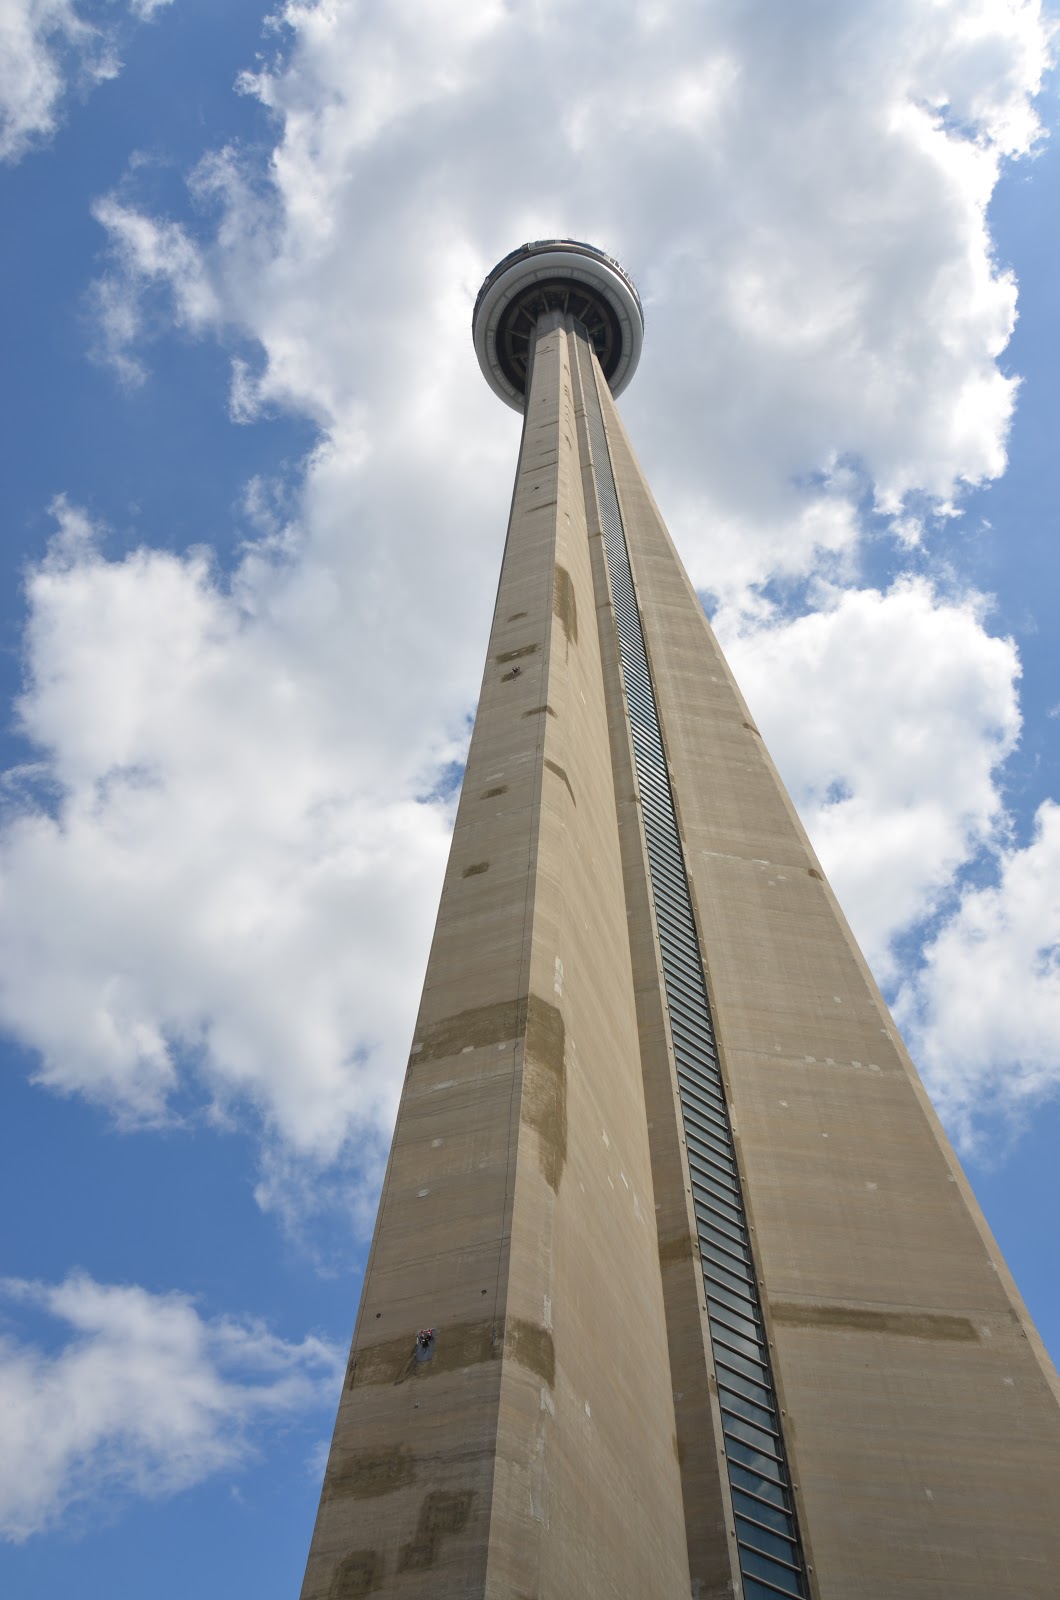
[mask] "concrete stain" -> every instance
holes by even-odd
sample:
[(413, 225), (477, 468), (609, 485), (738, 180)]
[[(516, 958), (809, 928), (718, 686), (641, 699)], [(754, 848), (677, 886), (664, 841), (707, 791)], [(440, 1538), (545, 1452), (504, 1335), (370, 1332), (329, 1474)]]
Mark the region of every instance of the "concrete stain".
[(551, 1389), (555, 1384), (555, 1354), (553, 1336), (547, 1328), (513, 1316), (505, 1321), (504, 1349), (507, 1356), (532, 1372)]
[(833, 1329), (837, 1331), (879, 1333), (933, 1340), (965, 1342), (976, 1342), (980, 1338), (974, 1325), (968, 1318), (941, 1313), (885, 1311), (830, 1304), (806, 1304), (775, 1302), (770, 1305), (774, 1322), (795, 1326)]
[(413, 1359), (415, 1332), (364, 1346), (358, 1350), (351, 1374), (349, 1388), (399, 1383), (408, 1380), (425, 1381), (440, 1374), (464, 1369), (500, 1357), (501, 1345), (496, 1323), (491, 1319), (447, 1325), (438, 1329), (433, 1357), (430, 1362), (418, 1363)]
[(692, 1259), (695, 1252), (695, 1247), (693, 1239), (690, 1233), (684, 1232), (678, 1236), (665, 1240), (659, 1239), (659, 1257), (661, 1265), (667, 1265)]
[(523, 714), (524, 719), (540, 715), (547, 714), (553, 718), (557, 718), (557, 713), (548, 703), (527, 710)]
[(402, 1548), (399, 1564), (399, 1571), (425, 1571), (434, 1567), (442, 1538), (463, 1532), (469, 1519), (475, 1496), (474, 1491), (436, 1491), (427, 1495), (421, 1506), (414, 1539)]
[(426, 1027), (415, 1042), (416, 1047), (410, 1059), (412, 1066), (458, 1056), (468, 1048), (483, 1048), (515, 1040), (521, 1037), (525, 1027), (527, 1010), (525, 998), (473, 1008), (452, 1015)]
[(540, 648), (540, 643), (533, 643), (528, 645), (499, 653), (494, 657), (499, 664), (506, 664), (531, 655), (538, 652)]
[(525, 1037), (525, 1047), (522, 1118), (538, 1135), (541, 1170), (551, 1188), (558, 1192), (567, 1155), (567, 1080), (565, 1054), (565, 1026), (559, 1008), (532, 994), (528, 999), (519, 999), (466, 1010), (426, 1027), (415, 1041), (409, 1064), (413, 1070), (429, 1062), (456, 1057), (470, 1049), (485, 1048)]
[[(433, 1361), (418, 1365), (412, 1358), (414, 1333), (361, 1347), (351, 1368), (350, 1388), (400, 1383), (407, 1380), (426, 1381), (440, 1374), (464, 1370), (505, 1356), (525, 1367), (551, 1387), (555, 1380), (555, 1355), (552, 1333), (543, 1326), (513, 1316), (499, 1323), (493, 1318), (441, 1326), (437, 1330)], [(329, 1470), (325, 1486), (325, 1498), (372, 1498), (407, 1486), (416, 1480), (416, 1458), (405, 1448), (354, 1453)]]
[(808, 874), (811, 878), (819, 881), (823, 881), (823, 877), (820, 871), (813, 867), (811, 867), (806, 870), (808, 870)]
[(365, 1549), (352, 1552), (341, 1561), (336, 1569), (328, 1592), (329, 1600), (359, 1600), (381, 1589), (383, 1576), (383, 1563), (378, 1551)]
[(577, 805), (576, 798), (567, 773), (562, 766), (548, 758), (545, 757), (544, 766), (556, 775), (565, 784), (567, 788), (573, 803)]
[(558, 1192), (565, 1164), (567, 1151), (567, 1079), (565, 1053), (565, 1025), (559, 1009), (535, 995), (530, 995), (527, 1013), (522, 1110), (523, 1119), (538, 1134), (540, 1164), (543, 1175), (554, 1192)]
[(351, 1453), (332, 1463), (326, 1477), (324, 1489), (324, 1500), (345, 1499), (365, 1499), (383, 1496), (414, 1483), (416, 1476), (416, 1463), (410, 1451), (401, 1446), (388, 1449)]
[(489, 868), (489, 862), (478, 862), (470, 865), (463, 870), (462, 877), (465, 879), (486, 873)]
[(489, 788), (482, 792), (481, 799), (487, 799), (497, 797), (508, 792), (508, 785), (505, 784)]
[(553, 611), (564, 630), (568, 643), (578, 643), (577, 607), (574, 586), (569, 573), (563, 566), (557, 564), (554, 573), (553, 598)]

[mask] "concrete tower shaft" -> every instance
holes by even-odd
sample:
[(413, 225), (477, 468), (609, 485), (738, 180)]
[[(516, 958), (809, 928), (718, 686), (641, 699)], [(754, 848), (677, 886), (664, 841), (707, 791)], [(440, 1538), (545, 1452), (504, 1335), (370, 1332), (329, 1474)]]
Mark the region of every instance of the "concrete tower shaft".
[(1060, 1563), (1060, 1386), (720, 651), (636, 462), (612, 400), (638, 357), (643, 324), (635, 289), (617, 264), (586, 246), (548, 240), (507, 257), (485, 282), (475, 309), (475, 344), (490, 386), (526, 415), (492, 633), (437, 924), (302, 1599), (547, 1600), (777, 1600), (1054, 1600)]

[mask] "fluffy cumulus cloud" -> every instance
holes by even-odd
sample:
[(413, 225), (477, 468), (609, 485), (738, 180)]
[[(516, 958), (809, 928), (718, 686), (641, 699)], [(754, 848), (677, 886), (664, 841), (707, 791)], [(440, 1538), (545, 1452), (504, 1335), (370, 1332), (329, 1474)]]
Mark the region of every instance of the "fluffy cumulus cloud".
[(925, 580), (903, 579), (887, 590), (824, 590), (813, 613), (751, 629), (718, 618), (731, 664), (869, 961), (882, 979), (894, 979), (892, 940), (935, 909), (958, 868), (983, 846), (995, 842), (1004, 822), (999, 768), (1015, 744), (1020, 724), (1016, 690), (1019, 668), (1014, 644), (987, 632), (983, 597), (973, 594), (940, 596)]
[[(375, 570), (351, 559), (325, 567), (310, 552), (267, 541), (251, 547), (233, 578), (222, 583), (203, 551), (180, 557), (143, 548), (116, 562), (103, 559), (84, 513), (60, 502), (59, 528), (45, 562), (30, 576), (29, 685), (21, 707), (24, 729), (44, 758), (8, 777), (12, 787), (37, 799), (17, 801), (0, 847), (5, 896), (0, 916), (0, 1010), (8, 1026), (41, 1054), (40, 1081), (109, 1103), (126, 1122), (162, 1121), (186, 1067), (216, 1117), (249, 1102), (271, 1135), (317, 1161), (333, 1160), (350, 1132), (378, 1129), (390, 1120), (407, 1044), (408, 1001), (425, 956), (447, 841), (449, 802), (427, 792), (433, 773), (461, 752), (466, 724), (454, 706), (452, 739), (426, 722), (418, 706), (417, 677), (431, 677), (431, 642), (392, 635), (387, 644), (402, 662), (404, 688), (384, 698), (375, 689), (388, 647), (357, 619), (372, 610), (374, 589), (396, 581), (385, 550)], [(392, 716), (408, 736), (394, 739)]]
[[(55, 131), (64, 97), (71, 84), (82, 89), (114, 76), (122, 69), (117, 53), (118, 33), (113, 8), (86, 0), (4, 0), (0, 10), (0, 162), (16, 162), (28, 150)], [(171, 0), (129, 0), (128, 12), (135, 20), (148, 20)]]
[(127, 306), (168, 269), (179, 320), (196, 327), (204, 277), (212, 284), (218, 320), (242, 326), (261, 351), (256, 370), (238, 369), (238, 405), (294, 403), (327, 420), (344, 419), (370, 393), (372, 434), (388, 436), (396, 385), (431, 351), (429, 387), (446, 391), (453, 419), (475, 416), (465, 322), (476, 282), (497, 257), (524, 237), (569, 232), (601, 241), (639, 277), (650, 319), (644, 369), (625, 406), (698, 581), (719, 591), (850, 550), (856, 535), (855, 505), (866, 496), (893, 514), (913, 490), (942, 502), (1001, 470), (1015, 385), (996, 366), (1014, 324), (1015, 283), (993, 263), (984, 215), (1003, 158), (1028, 152), (1038, 133), (1033, 101), (1048, 55), (1038, 4), (983, 0), (779, 6), (772, 1), (617, 5), (602, 29), (594, 9), (560, 0), (531, 5), (285, 5), (290, 55), (242, 83), (276, 115), (279, 134), (266, 190), (231, 150), (210, 156), (195, 175), (197, 199), (220, 208), (221, 221), (190, 261), (184, 239), (133, 238), (127, 209), (109, 213), (119, 272), (108, 292)]
[[(234, 423), (290, 407), (315, 420), (320, 438), (297, 483), (249, 487), (249, 539), (232, 570), (147, 548), (113, 561), (77, 511), (61, 502), (53, 551), (30, 578), (23, 727), (40, 760), (12, 777), (1, 859), (0, 1006), (5, 1023), (38, 1055), (44, 1083), (110, 1103), (126, 1121), (163, 1119), (190, 1083), (218, 1118), (249, 1103), (268, 1132), (264, 1196), (388, 1120), (408, 1039), (445, 845), (445, 774), (460, 757), (480, 670), (518, 429), (476, 375), (469, 337), (470, 306), (485, 270), (521, 239), (566, 233), (599, 241), (639, 278), (649, 318), (644, 362), (622, 408), (694, 577), (726, 603), (741, 671), (762, 721), (781, 727), (781, 755), (858, 926), (884, 964), (893, 935), (938, 905), (955, 870), (998, 829), (997, 768), (1017, 732), (1013, 647), (991, 636), (982, 603), (913, 581), (855, 591), (865, 508), (893, 519), (899, 551), (974, 484), (1001, 472), (1015, 386), (997, 365), (1015, 319), (1015, 284), (992, 258), (985, 213), (1002, 161), (1031, 152), (1049, 39), (1036, 0), (820, 0), (798, 8), (766, 0), (620, 0), (606, 12), (565, 0), (520, 4), (289, 0), (271, 37), (277, 53), (240, 84), (262, 104), (275, 137), (268, 162), (235, 147), (206, 152), (191, 176), (187, 215), (155, 216), (138, 199), (136, 174), (96, 206), (111, 256), (94, 296), (99, 347), (130, 382), (150, 381), (145, 335), (163, 304), (171, 323), (234, 348), (230, 399)], [(784, 621), (761, 599), (763, 584), (825, 577), (819, 616)], [(784, 679), (815, 699), (802, 750), (783, 747)]]
[[(0, 1397), (4, 1418), (5, 1447), (0, 1462), (0, 1535), (17, 1542), (122, 1492), (153, 1496), (170, 1495), (221, 1471), (234, 1470), (254, 1455), (256, 1432), (272, 1420), (330, 1406), (341, 1371), (341, 1356), (312, 1336), (296, 1344), (283, 1341), (258, 1322), (227, 1317), (208, 1319), (186, 1295), (154, 1294), (138, 1286), (100, 1284), (80, 1273), (57, 1285), (0, 1279)], [(39, 1342), (17, 1331), (20, 1318), (46, 1321), (49, 1337)]]
[(992, 1122), (996, 1142), (996, 1115), (1000, 1109), (1016, 1129), (1036, 1102), (1060, 1092), (1057, 1040), (1060, 1035), (1060, 806), (1050, 800), (1039, 809), (1032, 838), (1027, 845), (1004, 850), (995, 882), (965, 888), (956, 911), (926, 949), (924, 968), (906, 984), (896, 1014), (915, 1046), (936, 1102), (970, 1148), (978, 1146)]

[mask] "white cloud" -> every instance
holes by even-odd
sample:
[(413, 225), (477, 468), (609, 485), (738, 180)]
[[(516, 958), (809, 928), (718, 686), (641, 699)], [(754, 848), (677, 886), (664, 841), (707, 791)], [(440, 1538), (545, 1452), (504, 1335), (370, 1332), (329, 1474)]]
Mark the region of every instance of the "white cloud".
[[(3, 1412), (5, 1446), (0, 1458), (0, 1535), (17, 1542), (120, 1492), (156, 1497), (173, 1494), (221, 1471), (233, 1471), (253, 1455), (255, 1437), (270, 1420), (330, 1405), (342, 1367), (338, 1352), (314, 1337), (287, 1343), (255, 1320), (204, 1317), (187, 1295), (154, 1294), (139, 1286), (99, 1284), (85, 1274), (73, 1274), (59, 1285), (0, 1279), (0, 1408)], [(65, 1341), (35, 1343), (7, 1332), (20, 1310), (64, 1325)]]
[(958, 869), (997, 837), (1005, 822), (999, 769), (1015, 745), (1020, 726), (1016, 689), (1020, 666), (1013, 642), (987, 633), (983, 596), (938, 594), (925, 580), (904, 579), (883, 593), (877, 590), (821, 591), (819, 611), (796, 619), (751, 626), (723, 614), (716, 621), (731, 664), (865, 954), (882, 980), (895, 977), (891, 941), (940, 905)]
[[(434, 641), (381, 633), (373, 617), (373, 589), (389, 582), (394, 552), (382, 550), (375, 564), (329, 561), (290, 533), (288, 554), (251, 546), (230, 587), (221, 583), (202, 551), (181, 558), (144, 549), (111, 563), (98, 554), (85, 514), (59, 502), (60, 531), (29, 584), (28, 689), (21, 706), (25, 731), (44, 754), (44, 798), (15, 806), (0, 848), (0, 1014), (10, 1029), (41, 1053), (40, 1082), (109, 1103), (126, 1122), (164, 1120), (171, 1093), (186, 1070), (218, 1116), (248, 1101), (273, 1137), (313, 1160), (334, 1160), (353, 1131), (373, 1133), (389, 1125), (408, 1043), (409, 1012), (425, 957), (447, 843), (450, 803), (421, 795), (439, 766), (461, 754), (466, 727), (454, 706), (452, 738), (425, 720), (418, 704), (417, 669), (429, 680)], [(390, 650), (411, 670), (401, 687), (383, 696), (376, 683)], [(33, 786), (42, 772), (13, 774)]]
[[(116, 53), (118, 32), (113, 18), (97, 4), (66, 0), (4, 0), (0, 10), (0, 161), (14, 162), (56, 130), (63, 99), (71, 83), (86, 88), (117, 75), (122, 67)], [(129, 11), (137, 20), (147, 20), (171, 0), (129, 0)]]
[(421, 798), (460, 751), (479, 677), (518, 427), (476, 375), (467, 322), (483, 272), (518, 240), (560, 232), (598, 240), (638, 275), (649, 315), (644, 364), (622, 408), (695, 580), (770, 626), (738, 663), (763, 723), (779, 699), (756, 681), (758, 658), (815, 694), (815, 723), (799, 715), (806, 756), (781, 753), (849, 907), (881, 963), (893, 934), (939, 904), (956, 870), (999, 826), (997, 767), (1017, 731), (1012, 647), (987, 635), (978, 605), (916, 584), (825, 598), (822, 617), (778, 626), (754, 587), (776, 573), (856, 582), (864, 499), (895, 515), (898, 545), (930, 544), (932, 515), (1002, 468), (1014, 384), (996, 365), (1014, 323), (1015, 284), (994, 265), (985, 217), (1001, 159), (1030, 151), (1047, 33), (1034, 0), (864, 0), (858, 5), (618, 3), (607, 14), (562, 0), (527, 5), (309, 4), (286, 4), (285, 54), (243, 81), (276, 121), (270, 161), (232, 148), (208, 153), (193, 175), (187, 216), (151, 216), (128, 186), (97, 204), (114, 256), (94, 302), (110, 356), (136, 382), (161, 295), (182, 328), (235, 341), (232, 416), (289, 406), (315, 419), (321, 436), (299, 485), (254, 486), (247, 510), (259, 535), (228, 579), (203, 555), (140, 550), (117, 562), (69, 537), (31, 577), (24, 728), (42, 754), (36, 785), (10, 805), (0, 861), (0, 1009), (55, 1089), (93, 1096), (131, 1120), (164, 1118), (174, 1088), (192, 1082), (221, 1118), (248, 1101), (268, 1130), (261, 1196), (300, 1189), (297, 1161), (327, 1162), (354, 1137), (386, 1128), (407, 1046), (444, 852), (447, 805)]
[(1040, 806), (1030, 844), (1001, 851), (996, 882), (964, 889), (956, 910), (926, 949), (923, 969), (905, 984), (895, 1012), (911, 1043), (937, 1106), (967, 1148), (975, 1148), (999, 1110), (1019, 1125), (1035, 1102), (1060, 1092), (1060, 816), (1060, 806), (1050, 801)]
[[(454, 350), (469, 374), (465, 320), (476, 283), (494, 258), (526, 235), (570, 232), (598, 238), (640, 276), (650, 318), (644, 369), (625, 406), (700, 585), (719, 588), (813, 565), (816, 549), (848, 549), (855, 537), (849, 494), (836, 494), (837, 473), (853, 462), (852, 490), (872, 488), (881, 507), (895, 514), (913, 489), (948, 503), (962, 486), (1000, 473), (1015, 384), (995, 366), (1015, 321), (1015, 284), (994, 263), (984, 217), (1003, 157), (1028, 152), (1038, 134), (1033, 99), (1048, 59), (1047, 31), (1035, 0), (945, 0), (927, 10), (915, 0), (812, 7), (619, 4), (604, 31), (594, 10), (559, 1), (537, 6), (303, 5), (282, 8), (294, 45), (286, 62), (243, 79), (281, 122), (267, 192), (231, 150), (205, 160), (195, 179), (196, 197), (223, 206), (222, 226), (202, 243), (217, 302), (213, 314), (260, 341), (265, 357), (257, 392), (338, 425), (368, 392), (377, 435), (393, 425), (387, 372), (429, 368), (466, 415), (465, 383), (445, 369)], [(187, 266), (180, 251), (169, 262), (181, 320), (187, 321)], [(511, 97), (513, 76), (534, 83), (534, 95)], [(126, 288), (134, 294), (143, 269), (135, 264)]]

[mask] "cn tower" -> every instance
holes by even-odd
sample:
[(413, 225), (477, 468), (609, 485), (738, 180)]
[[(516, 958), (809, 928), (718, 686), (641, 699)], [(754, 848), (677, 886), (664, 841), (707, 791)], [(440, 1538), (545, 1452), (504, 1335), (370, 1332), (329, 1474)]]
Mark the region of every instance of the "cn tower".
[(1060, 1384), (714, 637), (630, 447), (615, 405), (640, 358), (645, 323), (637, 288), (618, 262), (586, 243), (548, 239), (514, 250), (486, 277), (473, 311), (474, 346), (487, 383), (525, 418), (490, 641), (442, 897), (302, 1595), (304, 1600), (697, 1600), (1055, 1600), (1060, 1593)]

